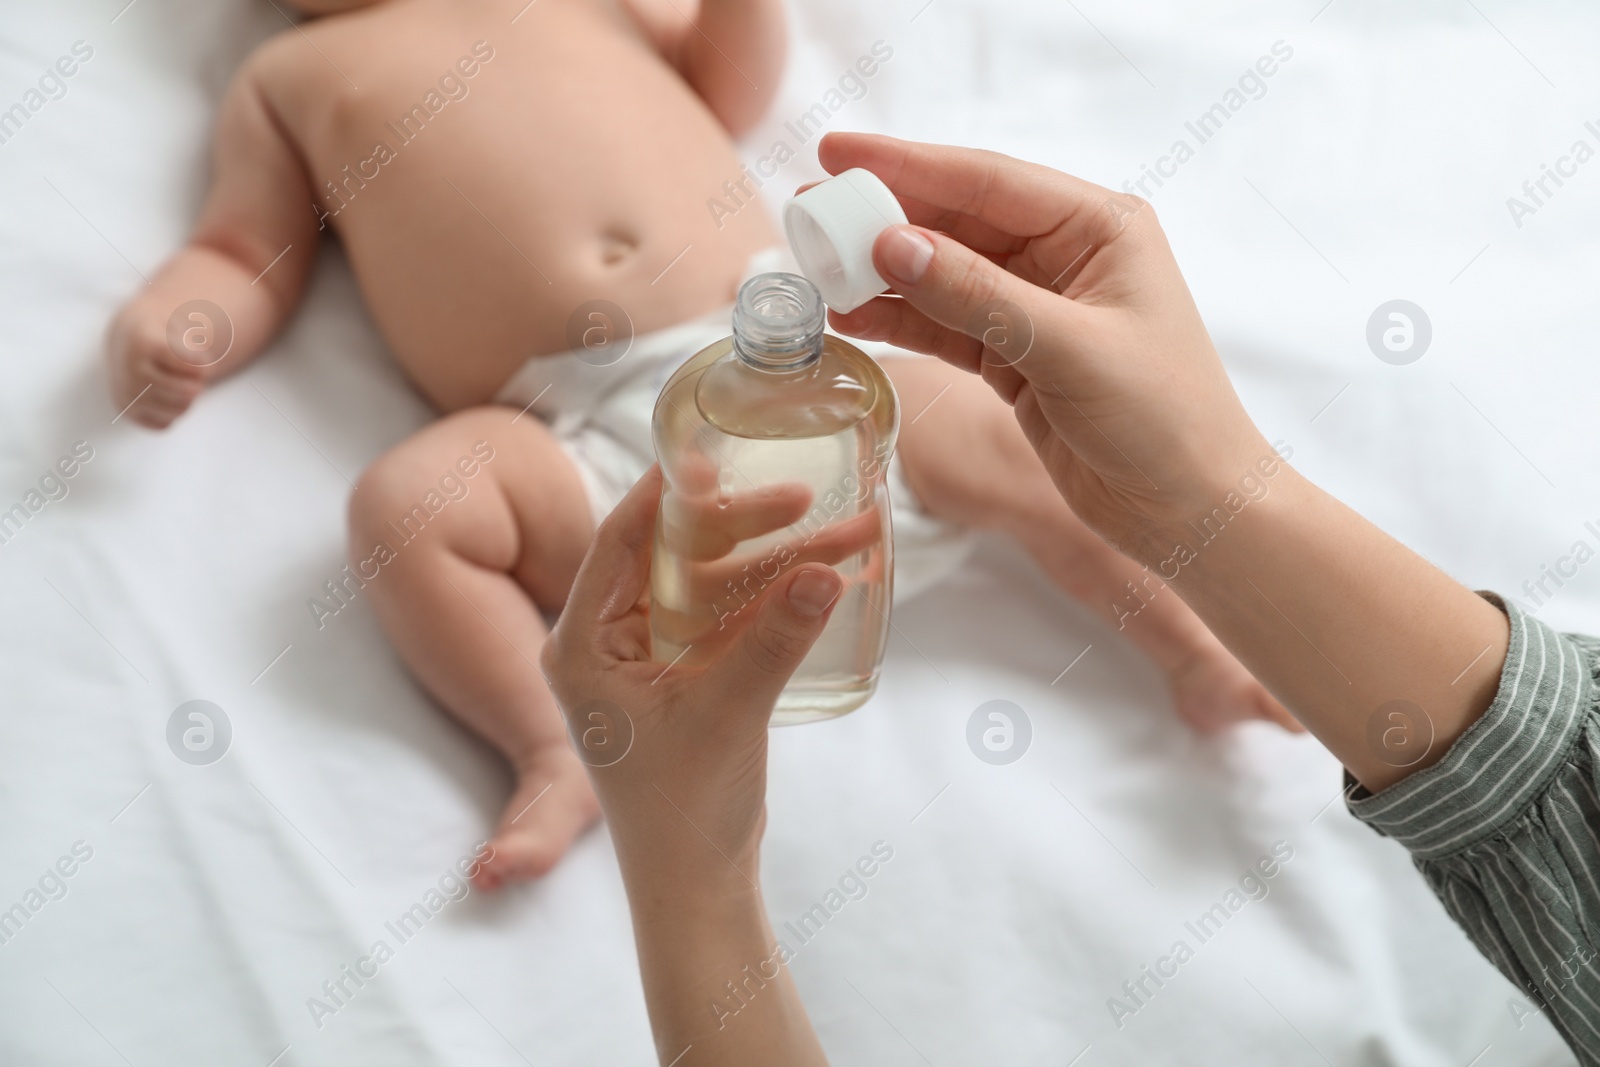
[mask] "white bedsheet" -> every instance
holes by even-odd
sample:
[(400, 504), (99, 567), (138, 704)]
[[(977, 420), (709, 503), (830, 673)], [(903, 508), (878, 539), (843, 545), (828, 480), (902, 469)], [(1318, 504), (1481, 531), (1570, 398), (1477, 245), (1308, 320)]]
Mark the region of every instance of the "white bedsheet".
[[(338, 251), (325, 250), (306, 304), (271, 354), (219, 387), (165, 435), (114, 422), (98, 354), (107, 315), (184, 239), (204, 188), (209, 115), (232, 67), (283, 18), (256, 0), (68, 0), (8, 9), (0, 35), (0, 109), (10, 106), (80, 39), (94, 55), (0, 152), (0, 508), (10, 507), (80, 440), (94, 457), (0, 552), (0, 908), (44, 902), (0, 949), (0, 1064), (643, 1064), (652, 1054), (623, 899), (605, 832), (592, 833), (545, 882), (448, 904), (403, 946), (385, 929), (490, 827), (509, 782), (499, 760), (436, 710), (409, 679), (360, 601), (317, 628), (305, 604), (340, 567), (348, 480), (431, 415), (384, 356)], [(1138, 176), (1280, 39), (1294, 54), (1152, 197), (1251, 412), (1303, 470), (1466, 582), (1516, 593), (1600, 519), (1589, 415), (1599, 381), (1593, 304), (1600, 163), (1588, 163), (1516, 227), (1504, 202), (1599, 120), (1592, 5), (1481, 0), (1132, 3), (1041, 0), (810, 0), (795, 11), (796, 47), (780, 102), (748, 148), (753, 163), (879, 39), (894, 55), (828, 125), (1000, 148), (1113, 185)], [(1397, 1064), (1445, 1067), (1570, 1063), (1558, 1040), (1447, 919), (1398, 848), (1355, 823), (1336, 802), (1339, 769), (1314, 741), (1253, 727), (1207, 742), (1176, 725), (1152, 667), (1003, 544), (986, 544), (966, 573), (901, 610), (880, 697), (845, 721), (775, 734), (765, 879), (776, 924), (797, 920), (880, 840), (894, 856), (799, 954), (794, 970), (826, 1046), (838, 1064)], [(1415, 300), (1432, 318), (1433, 347), (1409, 367), (1380, 363), (1364, 341), (1368, 315), (1391, 298)], [(967, 716), (993, 698), (1026, 708), (1035, 737), (1020, 763), (989, 767), (966, 748)], [(225, 708), (234, 732), (228, 755), (208, 767), (180, 763), (164, 740), (172, 710), (197, 698)], [(1281, 840), (1294, 858), (1204, 945), (1185, 929)], [(315, 1026), (306, 1002), (381, 937), (399, 951), (337, 1014)], [(1195, 955), (1119, 1029), (1106, 1003), (1181, 938)], [(1600, 629), (1600, 584), (1592, 567), (1562, 588), (1540, 615), (1566, 628)], [(816, 172), (809, 144), (764, 190), (773, 201)], [(60, 899), (28, 896), (59, 860), (73, 872)]]

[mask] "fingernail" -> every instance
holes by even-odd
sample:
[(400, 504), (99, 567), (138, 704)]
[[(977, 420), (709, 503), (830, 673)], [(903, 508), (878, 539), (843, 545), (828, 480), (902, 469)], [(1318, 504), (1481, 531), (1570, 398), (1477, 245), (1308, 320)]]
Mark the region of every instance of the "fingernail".
[(917, 230), (909, 225), (898, 225), (890, 228), (891, 238), (884, 242), (882, 254), (883, 266), (892, 280), (908, 284), (918, 284), (927, 270), (935, 252), (930, 241)]
[(800, 573), (790, 585), (788, 593), (789, 602), (796, 612), (803, 617), (814, 618), (822, 614), (841, 592), (842, 584), (837, 575), (829, 570), (807, 570)]

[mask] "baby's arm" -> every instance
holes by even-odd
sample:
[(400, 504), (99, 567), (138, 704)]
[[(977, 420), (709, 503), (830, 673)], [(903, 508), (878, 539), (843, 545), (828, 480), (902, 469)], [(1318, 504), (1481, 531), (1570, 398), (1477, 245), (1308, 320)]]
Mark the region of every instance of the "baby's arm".
[[(299, 156), (288, 141), (261, 90), (254, 61), (235, 80), (224, 101), (217, 124), (211, 189), (190, 242), (163, 266), (148, 287), (122, 308), (111, 325), (108, 348), (113, 398), (136, 422), (163, 429), (185, 410), (206, 384), (241, 367), (261, 350), (288, 317), (302, 293), (316, 249), (318, 230), (309, 182)], [(221, 320), (208, 307), (198, 306), (178, 314), (181, 306), (202, 300), (222, 311)]]
[(315, 16), (339, 13), (364, 7), (370, 6), (380, 0), (288, 0), (291, 6), (305, 14)]
[(681, 0), (630, 0), (631, 6), (653, 40), (734, 137), (742, 136), (761, 118), (776, 95), (786, 53), (786, 29), (782, 0), (702, 0), (692, 19), (679, 15)]

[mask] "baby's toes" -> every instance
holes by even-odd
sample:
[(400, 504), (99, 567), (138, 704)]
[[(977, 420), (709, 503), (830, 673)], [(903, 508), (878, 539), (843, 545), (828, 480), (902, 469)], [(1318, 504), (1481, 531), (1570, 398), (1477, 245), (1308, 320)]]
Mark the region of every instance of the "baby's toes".
[(1303, 728), (1248, 670), (1218, 642), (1214, 647), (1203, 651), (1170, 672), (1169, 681), (1175, 710), (1184, 721), (1199, 732), (1213, 732), (1244, 721), (1267, 720), (1293, 732), (1303, 732)]
[(473, 880), (479, 890), (493, 890), (507, 883), (543, 877), (564, 856), (576, 838), (598, 819), (599, 807), (582, 764), (568, 750), (533, 765), (522, 774), (490, 842), (490, 856), (482, 862)]
[(1293, 714), (1257, 681), (1256, 685), (1256, 698), (1259, 718), (1275, 723), (1290, 733), (1305, 733), (1306, 729)]

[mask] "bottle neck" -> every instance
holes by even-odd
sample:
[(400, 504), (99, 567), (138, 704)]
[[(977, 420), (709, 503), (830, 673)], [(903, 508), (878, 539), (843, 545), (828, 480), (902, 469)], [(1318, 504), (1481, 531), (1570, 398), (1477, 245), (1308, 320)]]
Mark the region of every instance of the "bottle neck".
[(816, 363), (822, 352), (825, 310), (819, 293), (814, 285), (799, 275), (775, 272), (757, 275), (740, 288), (733, 314), (733, 351), (745, 365), (764, 371), (779, 372), (799, 370)]

